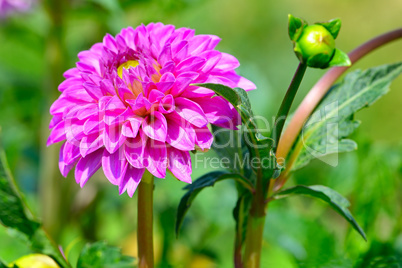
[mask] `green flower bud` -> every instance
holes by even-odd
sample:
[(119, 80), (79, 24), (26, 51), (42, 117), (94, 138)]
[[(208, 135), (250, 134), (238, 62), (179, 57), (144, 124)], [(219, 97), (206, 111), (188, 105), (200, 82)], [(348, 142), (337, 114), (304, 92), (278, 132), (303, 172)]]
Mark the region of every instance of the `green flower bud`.
[(304, 28), (302, 33), (295, 45), (294, 50), (301, 62), (306, 64), (311, 67), (320, 68), (325, 68), (327, 67), (335, 52), (335, 41), (333, 37), (329, 31), (324, 27), (320, 25), (311, 25)]
[(351, 63), (347, 55), (343, 52), (335, 47), (335, 40), (338, 35), (341, 26), (341, 22), (338, 18), (327, 22), (310, 25), (305, 21), (299, 18), (289, 15), (289, 36), (293, 43), (295, 52), (301, 63), (305, 64), (310, 67), (323, 69), (332, 66), (350, 66)]

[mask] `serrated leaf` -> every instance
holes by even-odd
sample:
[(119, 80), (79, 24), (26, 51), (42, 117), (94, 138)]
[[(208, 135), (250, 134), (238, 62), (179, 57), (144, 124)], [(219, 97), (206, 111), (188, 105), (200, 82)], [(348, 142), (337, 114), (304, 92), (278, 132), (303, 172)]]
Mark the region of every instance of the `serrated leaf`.
[(136, 267), (134, 261), (136, 260), (132, 257), (123, 255), (120, 248), (107, 245), (105, 241), (100, 241), (92, 244), (87, 244), (83, 249), (80, 254), (77, 264), (77, 268), (90, 268), (94, 267), (105, 268), (127, 268)]
[(62, 267), (70, 267), (60, 252), (56, 245), (54, 245), (42, 228), (40, 223), (34, 219), (32, 215), (28, 215), (27, 209), (25, 204), (10, 172), (4, 151), (2, 148), (0, 143), (0, 219), (0, 223), (7, 227), (15, 230), (24, 235), (29, 240), (31, 249), (35, 252), (44, 254), (51, 257)]
[(244, 177), (239, 174), (235, 173), (229, 173), (226, 171), (215, 171), (206, 174), (202, 176), (189, 185), (184, 188), (187, 192), (180, 201), (177, 212), (176, 221), (176, 227), (175, 229), (177, 237), (184, 217), (196, 196), (204, 189), (207, 187), (212, 187), (217, 182), (228, 179), (233, 179), (239, 183), (243, 185), (243, 187), (253, 191), (253, 187), (249, 181)]
[(316, 24), (324, 26), (331, 34), (332, 35), (334, 39), (336, 39), (339, 33), (341, 26), (341, 20), (338, 18), (334, 19), (333, 19), (327, 22), (317, 23)]
[(337, 212), (350, 223), (355, 230), (366, 240), (366, 236), (364, 232), (355, 220), (348, 209), (350, 205), (349, 201), (337, 192), (334, 190), (328, 187), (320, 185), (306, 186), (302, 185), (298, 185), (279, 192), (273, 195), (273, 199), (278, 199), (286, 197), (293, 195), (305, 195), (317, 198), (327, 203)]
[(307, 26), (307, 22), (299, 18), (292, 16), (294, 15), (289, 14), (288, 17), (288, 32), (290, 39), (294, 42), (296, 42), (300, 36), (300, 35), (302, 32), (304, 27)]
[[(261, 134), (259, 130), (252, 111), (250, 102), (246, 91), (240, 88), (235, 88), (233, 89), (224, 85), (207, 83), (205, 84), (193, 84), (196, 86), (204, 87), (213, 90), (217, 95), (221, 96), (231, 103), (237, 110), (241, 116), (245, 133), (244, 138), (246, 145), (249, 149), (251, 155), (250, 160), (256, 159), (261, 162), (251, 166), (256, 173), (258, 177), (262, 177), (264, 181), (270, 180), (276, 168), (277, 168), (275, 156), (271, 151), (272, 147), (272, 139)], [(266, 166), (263, 165), (264, 161), (268, 161)]]
[(329, 63), (329, 67), (338, 66), (351, 66), (351, 62), (347, 54), (342, 51), (338, 49), (335, 49), (335, 51), (334, 55)]
[(289, 155), (289, 159), (293, 163), (291, 167), (292, 172), (306, 165), (314, 158), (318, 158), (326, 162), (331, 165), (337, 165), (336, 160), (326, 159), (327, 155), (355, 150), (357, 146), (355, 142), (346, 138), (359, 126), (359, 122), (353, 119), (354, 113), (365, 107), (372, 105), (378, 99), (389, 91), (390, 84), (402, 71), (402, 63), (398, 63), (371, 68), (364, 71), (358, 70), (347, 75), (343, 81), (332, 88), (316, 109), (303, 128), (293, 149)]

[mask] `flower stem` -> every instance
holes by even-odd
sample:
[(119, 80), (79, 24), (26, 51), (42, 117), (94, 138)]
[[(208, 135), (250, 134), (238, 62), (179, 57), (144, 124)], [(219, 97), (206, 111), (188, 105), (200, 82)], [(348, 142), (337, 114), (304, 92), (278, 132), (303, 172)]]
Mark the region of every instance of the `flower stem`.
[(301, 82), (306, 70), (307, 66), (306, 64), (300, 63), (297, 69), (289, 86), (285, 96), (279, 109), (277, 115), (275, 119), (275, 125), (271, 135), (274, 141), (273, 148), (275, 152), (282, 132), (283, 127), (292, 104), (296, 94)]
[(146, 170), (144, 174), (138, 187), (138, 218), (137, 235), (139, 266), (137, 267), (144, 268), (154, 268), (153, 239), (153, 190), (154, 186), (153, 182), (154, 180), (152, 175)]
[(263, 238), (263, 233), (266, 215), (265, 208), (264, 195), (258, 194), (263, 191), (257, 191), (254, 196), (252, 205), (248, 219), (245, 245), (244, 266), (246, 268), (260, 268), (260, 263), (262, 246)]

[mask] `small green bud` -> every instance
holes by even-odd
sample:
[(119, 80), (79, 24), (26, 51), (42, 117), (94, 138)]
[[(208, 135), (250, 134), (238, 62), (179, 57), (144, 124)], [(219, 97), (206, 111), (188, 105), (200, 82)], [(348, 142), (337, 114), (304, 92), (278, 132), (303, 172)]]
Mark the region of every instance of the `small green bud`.
[(341, 21), (338, 19), (331, 20), (327, 22), (319, 23), (312, 25), (308, 25), (308, 23), (302, 19), (289, 15), (289, 27), (288, 25), (289, 36), (293, 43), (294, 50), (301, 63), (305, 64), (310, 67), (317, 68), (322, 68), (322, 69), (333, 66), (350, 66), (351, 62), (346, 53), (343, 52), (335, 47), (335, 39), (338, 35), (341, 25)]
[(295, 51), (301, 62), (306, 63), (308, 66), (318, 68), (326, 68), (335, 52), (335, 41), (333, 37), (329, 31), (324, 27), (320, 25), (311, 25), (304, 28), (302, 33), (295, 46)]

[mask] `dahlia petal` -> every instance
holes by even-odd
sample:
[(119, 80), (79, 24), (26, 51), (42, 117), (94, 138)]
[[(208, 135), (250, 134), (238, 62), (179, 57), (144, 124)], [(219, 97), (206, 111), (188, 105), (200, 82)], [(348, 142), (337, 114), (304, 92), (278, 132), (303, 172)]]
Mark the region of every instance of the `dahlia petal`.
[(174, 72), (176, 64), (172, 61), (167, 63), (166, 63), (160, 71), (160, 74), (170, 73)]
[(196, 56), (192, 56), (179, 63), (176, 67), (176, 71), (179, 72), (197, 72), (205, 65), (206, 61), (206, 59)]
[(91, 135), (83, 137), (80, 143), (79, 151), (82, 157), (85, 157), (89, 154), (99, 149), (99, 148), (103, 147), (103, 135), (100, 135), (96, 133)]
[(212, 145), (213, 141), (213, 136), (209, 129), (206, 127), (202, 127), (204, 128), (195, 128), (196, 138), (195, 142), (197, 146), (203, 150), (206, 149), (210, 149)]
[(71, 101), (64, 98), (59, 98), (52, 104), (50, 108), (50, 112), (52, 115), (57, 114), (59, 114), (65, 112), (66, 108), (73, 107), (71, 106), (77, 105), (73, 102), (71, 102)]
[(53, 128), (59, 123), (63, 120), (63, 117), (59, 115), (53, 115), (53, 117), (50, 122), (49, 125), (49, 129), (52, 129)]
[(91, 51), (83, 51), (79, 53), (78, 52), (78, 57), (80, 60), (80, 61), (85, 63), (91, 66), (93, 66), (96, 71), (96, 73), (100, 73), (99, 64), (99, 55), (97, 55)]
[(103, 40), (103, 43), (105, 47), (106, 47), (115, 53), (116, 53), (118, 52), (117, 45), (115, 40), (110, 34), (106, 34), (106, 35)]
[(176, 178), (184, 182), (188, 183), (192, 183), (191, 176), (192, 170), (191, 163), (191, 159), (190, 155), (188, 151), (182, 151), (172, 147), (168, 147), (167, 150), (169, 164), (168, 168), (173, 174)]
[(131, 138), (135, 138), (137, 135), (140, 127), (143, 120), (138, 118), (129, 118), (128, 121), (124, 122), (122, 126), (122, 134), (126, 137)]
[(111, 154), (105, 150), (104, 150), (102, 158), (102, 167), (105, 175), (110, 182), (114, 185), (118, 185), (120, 181), (124, 178), (127, 168), (128, 163), (125, 158), (123, 150), (119, 150)]
[(158, 102), (166, 95), (161, 92), (157, 90), (152, 90), (149, 95), (148, 98), (149, 102), (153, 103)]
[(223, 123), (229, 121), (233, 118), (233, 114), (228, 102), (223, 97), (219, 96), (214, 96), (216, 97), (208, 98), (210, 97), (193, 99), (193, 101), (199, 104), (208, 119), (209, 123), (216, 124)]
[(213, 50), (211, 51), (206, 51), (200, 54), (199, 56), (206, 58), (207, 60), (201, 71), (205, 73), (206, 73), (210, 71), (217, 65), (221, 58), (222, 57), (222, 53), (218, 51)]
[(222, 57), (218, 63), (215, 67), (216, 69), (225, 70), (232, 70), (237, 68), (241, 65), (240, 64), (237, 59), (233, 56), (229, 54), (223, 52), (221, 53)]
[(175, 99), (175, 102), (176, 110), (181, 117), (185, 119), (192, 124), (198, 127), (203, 127), (208, 124), (208, 120), (203, 111), (201, 107), (196, 103), (188, 99), (180, 97), (179, 97)]
[(153, 113), (145, 118), (142, 124), (142, 129), (145, 134), (152, 139), (164, 142), (166, 141), (167, 131), (167, 123), (166, 119), (163, 114), (157, 111), (154, 111)]
[(163, 113), (164, 114), (170, 113), (174, 111), (175, 107), (174, 103), (174, 99), (172, 95), (168, 94), (170, 95), (167, 95), (162, 99), (158, 108), (159, 112)]
[(47, 141), (47, 146), (49, 146), (52, 144), (65, 140), (66, 138), (65, 122), (63, 121), (62, 121), (58, 123), (52, 130)]
[(118, 50), (120, 51), (124, 50), (127, 46), (127, 45), (123, 36), (121, 35), (117, 35), (116, 38), (116, 42)]
[(78, 147), (72, 145), (67, 142), (65, 142), (61, 147), (60, 151), (59, 160), (59, 167), (61, 174), (66, 178), (69, 172), (79, 160), (80, 156)]
[(115, 125), (105, 125), (104, 140), (104, 144), (106, 149), (109, 153), (113, 153), (117, 151), (123, 144), (127, 138), (122, 134), (121, 130), (121, 126), (118, 124)]
[(193, 86), (189, 86), (180, 96), (180, 97), (189, 98), (189, 99), (207, 97), (211, 97), (215, 95), (215, 92), (211, 90), (206, 88)]
[(187, 89), (188, 89), (189, 85), (197, 78), (199, 74), (196, 72), (187, 72), (181, 74), (176, 78), (176, 82), (172, 88), (170, 92), (173, 96), (178, 96)]
[(126, 191), (130, 197), (132, 197), (137, 187), (141, 180), (145, 170), (145, 168), (141, 168), (139, 169), (128, 165), (125, 175), (121, 181), (119, 183), (119, 193), (120, 195)]
[(86, 120), (83, 126), (83, 133), (87, 135), (95, 133), (99, 135), (101, 130), (104, 128), (102, 127), (100, 127), (101, 122), (98, 115), (93, 115), (95, 116), (92, 116), (87, 119)]
[(159, 64), (163, 66), (163, 65), (169, 61), (173, 60), (172, 59), (171, 45), (169, 44), (165, 44), (157, 60)]
[(166, 146), (164, 142), (160, 142), (156, 140), (148, 139), (145, 150), (144, 151), (144, 159), (148, 160), (143, 162), (149, 172), (155, 176), (156, 177), (161, 178), (165, 178), (166, 174), (167, 162), (167, 155)]
[(176, 79), (174, 75), (172, 73), (168, 72), (162, 75), (159, 82), (157, 83), (156, 84), (158, 90), (162, 92), (165, 92), (169, 90), (175, 83)]
[[(98, 105), (94, 103), (92, 103), (79, 108), (82, 110), (78, 111), (76, 115), (79, 120), (85, 119), (92, 116), (97, 115), (99, 115)], [(103, 119), (98, 117), (99, 120)]]
[(75, 68), (72, 68), (68, 70), (63, 73), (63, 76), (67, 79), (74, 77), (80, 77), (80, 72), (77, 68), (73, 67)]
[(108, 94), (115, 95), (115, 91), (114, 86), (111, 81), (105, 79), (100, 82), (100, 90), (102, 91), (102, 95), (106, 95)]
[(72, 118), (68, 120), (70, 121), (65, 121), (66, 123), (65, 128), (66, 138), (68, 142), (74, 144), (78, 146), (80, 141), (85, 135), (84, 131), (83, 133), (84, 128), (83, 126), (85, 122), (85, 120), (79, 120), (76, 118)]
[(196, 55), (202, 52), (202, 51), (209, 50), (213, 49), (219, 42), (220, 40), (221, 39), (216, 36), (210, 35), (199, 35), (192, 37), (189, 43), (189, 50), (191, 54), (192, 55)]
[(237, 83), (237, 87), (244, 89), (246, 91), (248, 91), (256, 89), (256, 85), (254, 83), (247, 79), (243, 77), (239, 76)]
[(83, 86), (86, 91), (93, 99), (98, 100), (103, 96), (102, 91), (101, 92), (100, 87), (92, 83), (86, 82), (82, 84), (84, 85)]
[(237, 126), (241, 125), (241, 117), (237, 110), (232, 106), (234, 105), (229, 104), (230, 108), (231, 106), (233, 116), (232, 120), (231, 120), (224, 122), (218, 123), (214, 123), (214, 125), (224, 128), (235, 130), (238, 130)]
[(135, 100), (130, 99), (125, 101), (130, 105), (132, 109), (135, 114), (140, 114), (147, 111), (151, 108), (152, 104), (144, 97), (142, 93), (140, 95), (139, 94)]
[(80, 187), (83, 187), (84, 185), (88, 180), (101, 166), (101, 163), (103, 152), (102, 148), (88, 155), (84, 158), (81, 158), (78, 162), (75, 169), (75, 178), (77, 183), (80, 184)]
[(58, 86), (58, 90), (61, 92), (62, 92), (66, 89), (70, 87), (75, 85), (80, 84), (82, 83), (82, 79), (79, 77), (72, 77), (65, 80)]
[(110, 100), (106, 105), (105, 109), (104, 122), (109, 125), (114, 124), (120, 115), (124, 113), (127, 109), (125, 106), (117, 96), (113, 96)]
[(173, 58), (176, 63), (180, 62), (186, 58), (188, 54), (189, 44), (188, 46), (188, 41), (182, 40), (174, 49), (174, 56)]
[(143, 162), (144, 158), (145, 141), (141, 139), (140, 135), (138, 135), (138, 136), (132, 139), (127, 139), (127, 140), (124, 145), (124, 150), (125, 156), (130, 165), (137, 168), (143, 168), (144, 166)]
[(196, 136), (194, 130), (190, 124), (185, 120), (179, 116), (176, 112), (173, 112), (166, 115), (168, 126), (168, 130), (166, 141), (168, 144), (178, 149), (186, 151), (195, 150), (195, 140)]
[(98, 73), (97, 72), (97, 71), (96, 67), (93, 66), (87, 63), (81, 62), (77, 62), (76, 65), (79, 71), (84, 72)]

